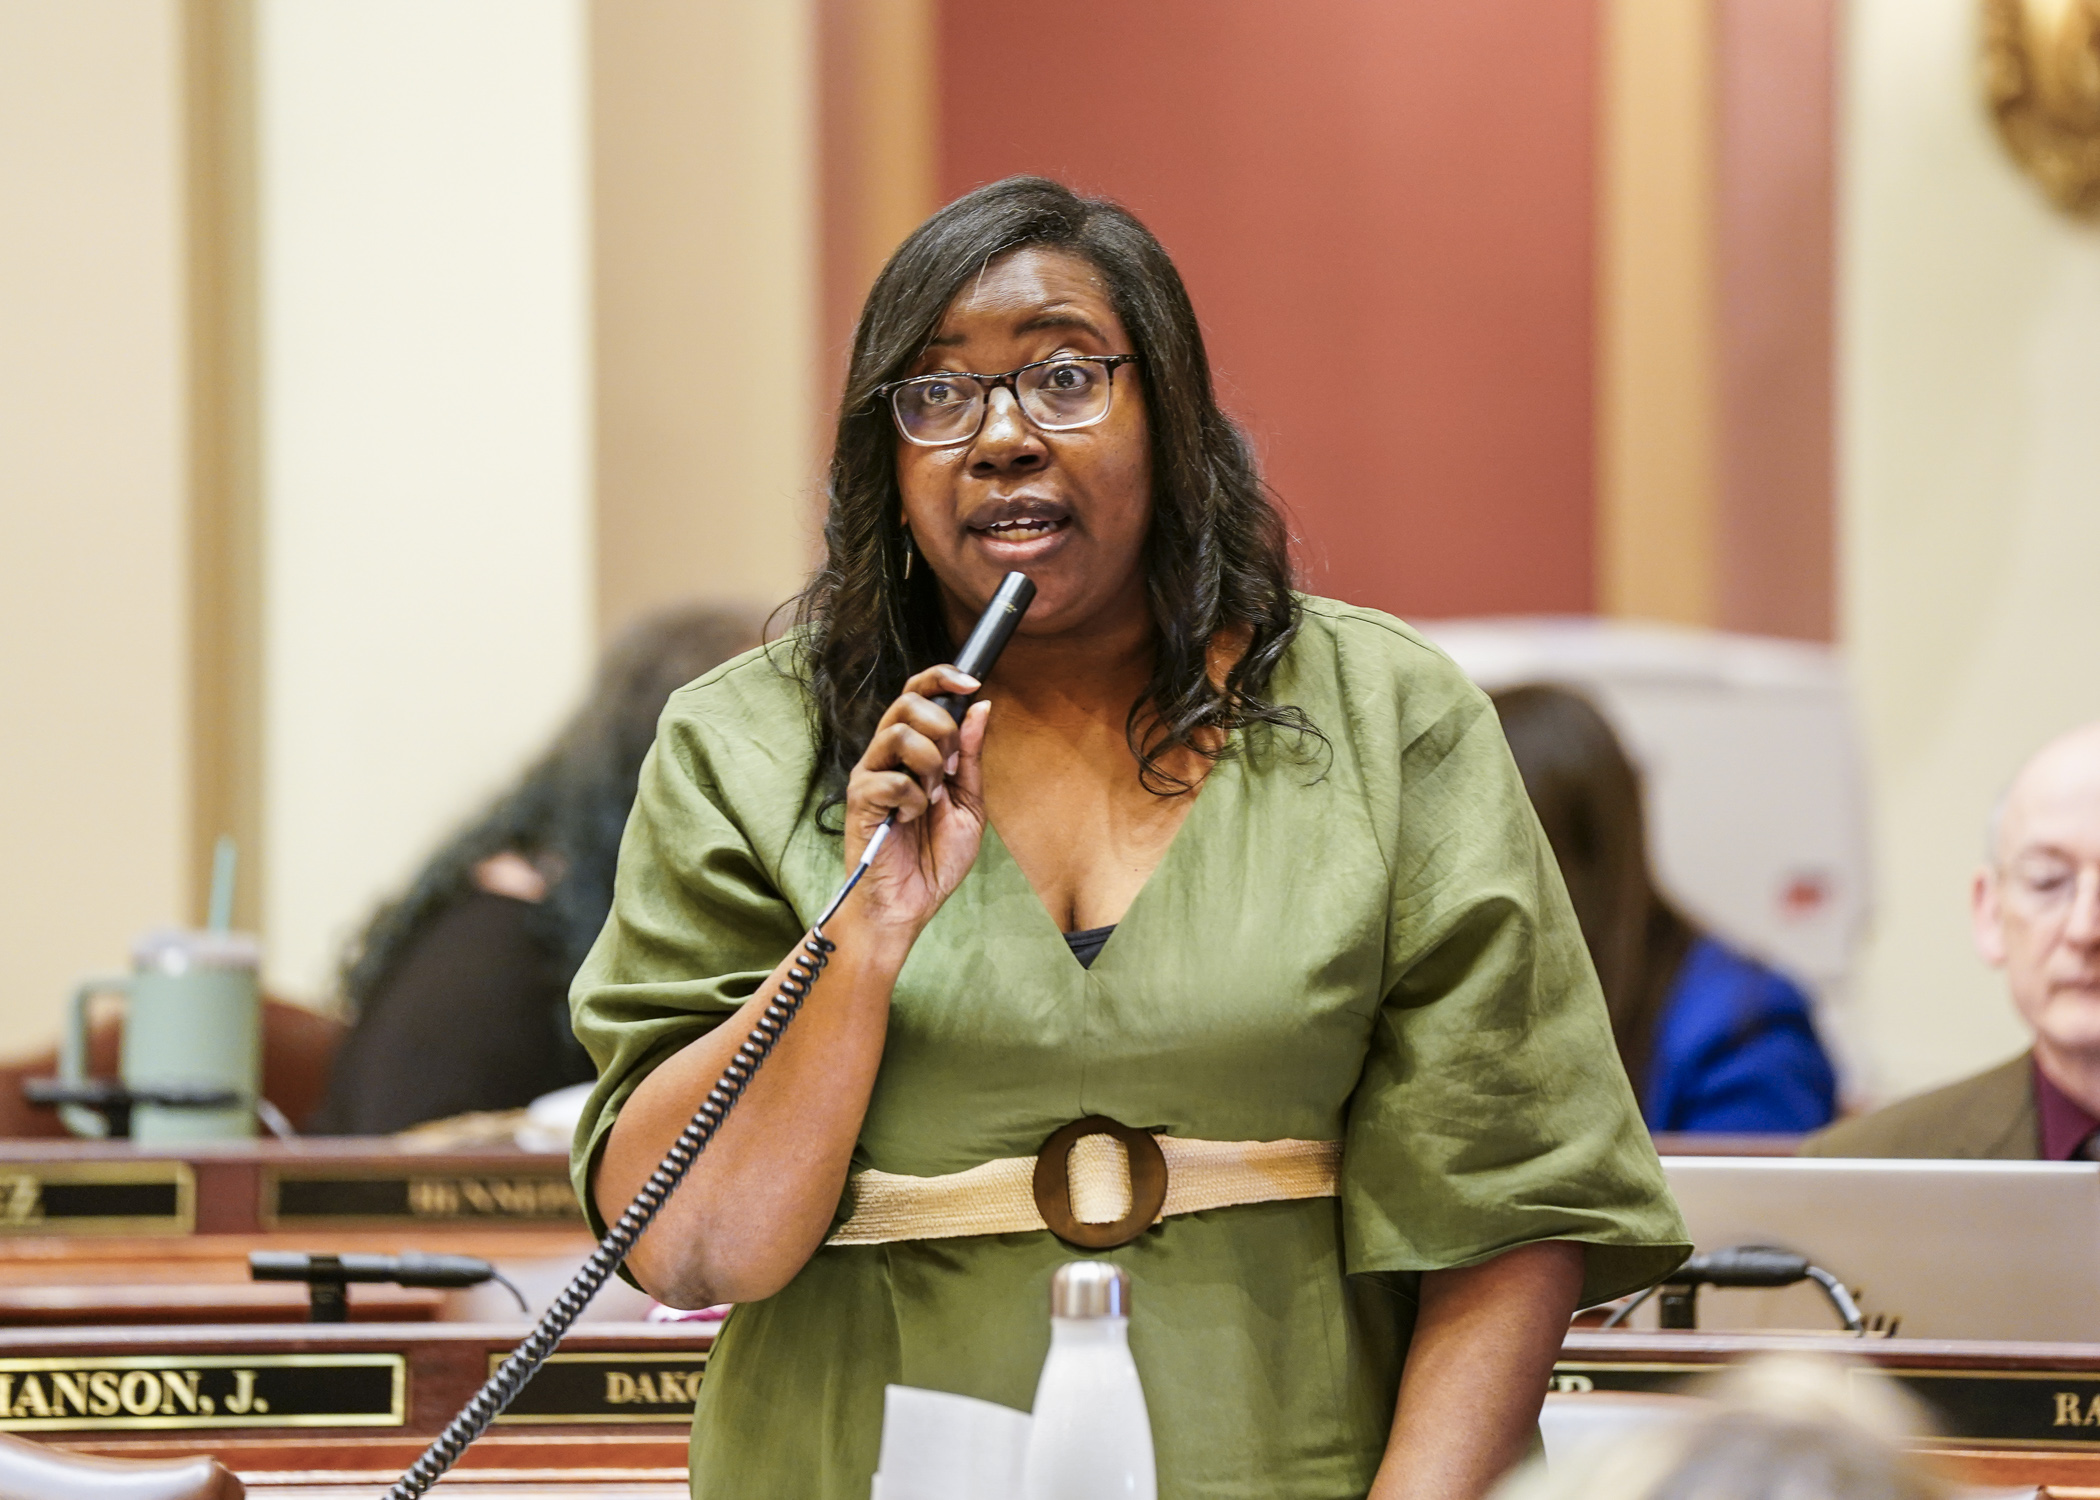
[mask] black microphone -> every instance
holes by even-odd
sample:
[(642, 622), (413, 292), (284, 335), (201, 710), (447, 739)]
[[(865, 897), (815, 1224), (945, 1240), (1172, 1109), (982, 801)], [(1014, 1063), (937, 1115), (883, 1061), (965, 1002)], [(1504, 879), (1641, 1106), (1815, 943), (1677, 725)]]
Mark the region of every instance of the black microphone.
[[(1024, 574), (1015, 570), (1006, 575), (953, 661), (954, 668), (982, 682), (990, 672), (1036, 594), (1035, 584)], [(975, 694), (943, 693), (932, 699), (960, 723)]]
[(1849, 1332), (1864, 1333), (1865, 1322), (1848, 1288), (1832, 1273), (1811, 1263), (1805, 1256), (1769, 1246), (1739, 1246), (1692, 1256), (1662, 1282), (1648, 1288), (1615, 1309), (1601, 1326), (1607, 1328), (1620, 1327), (1641, 1304), (1660, 1292), (1660, 1326), (1669, 1329), (1695, 1329), (1697, 1288), (1702, 1285), (1731, 1288), (1782, 1288), (1806, 1280), (1816, 1282)]
[(304, 1282), (309, 1288), (311, 1322), (341, 1322), (347, 1319), (347, 1285), (352, 1282), (389, 1284), (421, 1288), (464, 1288), (494, 1281), (505, 1287), (518, 1302), (521, 1311), (529, 1313), (529, 1305), (519, 1289), (486, 1261), (464, 1256), (406, 1252), (398, 1256), (352, 1253), (338, 1255), (254, 1250), (248, 1256), (252, 1281)]
[(1772, 1288), (1792, 1285), (1808, 1277), (1811, 1267), (1806, 1257), (1773, 1247), (1741, 1246), (1692, 1256), (1667, 1279), (1672, 1282), (1742, 1288)]
[(470, 1257), (409, 1252), (398, 1256), (350, 1253), (335, 1255), (255, 1250), (248, 1255), (252, 1280), (262, 1281), (382, 1283), (424, 1288), (458, 1288), (478, 1285), (493, 1279), (497, 1273), (488, 1262)]

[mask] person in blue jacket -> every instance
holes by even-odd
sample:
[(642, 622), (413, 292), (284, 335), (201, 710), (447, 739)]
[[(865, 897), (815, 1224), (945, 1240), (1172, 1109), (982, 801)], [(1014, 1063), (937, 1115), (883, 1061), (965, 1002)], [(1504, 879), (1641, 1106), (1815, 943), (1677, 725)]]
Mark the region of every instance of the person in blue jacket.
[(1651, 1132), (1800, 1134), (1828, 1124), (1836, 1114), (1836, 1076), (1812, 1023), (1810, 1001), (1790, 980), (1699, 930), (1657, 891), (1648, 863), (1640, 778), (1608, 723), (1587, 699), (1565, 688), (1540, 683), (1493, 694), (1511, 751), (1560, 867), (1607, 999), (1619, 1051)]

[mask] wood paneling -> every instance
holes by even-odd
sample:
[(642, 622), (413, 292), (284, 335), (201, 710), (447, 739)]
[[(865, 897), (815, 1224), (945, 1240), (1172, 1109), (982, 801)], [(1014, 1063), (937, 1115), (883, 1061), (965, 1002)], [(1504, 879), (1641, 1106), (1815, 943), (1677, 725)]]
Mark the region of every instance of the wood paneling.
[(262, 509), (259, 476), (260, 417), (258, 387), (253, 21), (252, 0), (185, 0), (189, 239), (190, 592), (190, 908), (185, 919), (203, 924), (214, 843), (231, 833), (242, 857), (235, 892), (234, 926), (258, 931), (262, 905)]
[(1754, 633), (1828, 641), (1834, 621), (1834, 17), (1832, 0), (1606, 0), (1598, 313), (1599, 593), (1606, 613)]
[(1713, 0), (1604, 0), (1604, 94), (1601, 102), (1597, 367), (1598, 557), (1600, 606), (1608, 615), (1711, 626), (1718, 610), (1717, 449), (1720, 418), (1714, 204), (1716, 186)]
[[(819, 330), (818, 386), (827, 418), (832, 411), (850, 352), (852, 330), (869, 287), (894, 248), (938, 205), (935, 172), (936, 135), (935, 0), (819, 0), (820, 140), (823, 229), (823, 307)], [(821, 451), (829, 451), (828, 420), (815, 438)]]
[(1249, 428), (1300, 538), (1309, 586), (1406, 615), (1588, 610), (1593, 603), (1591, 401), (1595, 6), (1588, 0), (1469, 0), (1468, 4), (1342, 0), (1312, 8), (1174, 0), (1083, 7), (1085, 24), (1031, 29), (1018, 56), (1012, 16), (995, 8), (942, 0), (939, 42), (940, 188), (944, 198), (1013, 172), (1040, 172), (1124, 201), (1158, 233), (1185, 273), (1229, 407)]

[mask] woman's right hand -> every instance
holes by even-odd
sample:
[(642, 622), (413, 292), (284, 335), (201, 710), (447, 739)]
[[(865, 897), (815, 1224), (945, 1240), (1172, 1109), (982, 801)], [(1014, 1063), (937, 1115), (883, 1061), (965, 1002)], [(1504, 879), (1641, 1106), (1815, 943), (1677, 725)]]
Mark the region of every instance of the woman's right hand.
[(849, 871), (859, 860), (876, 830), (894, 809), (897, 821), (855, 894), (861, 918), (900, 930), (914, 939), (974, 864), (985, 825), (982, 750), (991, 705), (973, 704), (960, 725), (932, 699), (937, 693), (975, 693), (980, 683), (950, 666), (938, 666), (914, 675), (886, 712), (847, 782), (845, 816), (845, 862)]

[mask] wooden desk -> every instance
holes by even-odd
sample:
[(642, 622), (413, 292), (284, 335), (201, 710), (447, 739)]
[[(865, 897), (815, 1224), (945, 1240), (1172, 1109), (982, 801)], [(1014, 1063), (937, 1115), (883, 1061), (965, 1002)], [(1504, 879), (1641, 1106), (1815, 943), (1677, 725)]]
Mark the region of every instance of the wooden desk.
[[(173, 1457), (205, 1452), (277, 1489), (382, 1487), (414, 1461), (521, 1335), (510, 1325), (374, 1325), (0, 1331), (0, 1367), (12, 1431), (68, 1449), (118, 1456)], [(1567, 1340), (1554, 1382), (1560, 1392), (1670, 1389), (1753, 1352), (1809, 1351), (1849, 1358), (1898, 1382), (1940, 1412), (1948, 1435), (1927, 1445), (1938, 1463), (1966, 1482), (2100, 1492), (2100, 1345), (1971, 1343), (1794, 1336), (1576, 1331)], [(584, 1480), (659, 1487), (682, 1479), (691, 1404), (713, 1340), (689, 1325), (599, 1324), (573, 1335), (508, 1415), (461, 1461), (464, 1473), (516, 1485)], [(230, 1416), (236, 1402), (247, 1412), (274, 1401), (267, 1415)]]
[[(441, 1493), (463, 1500), (580, 1500), (584, 1497), (613, 1497), (617, 1500), (687, 1500), (689, 1489), (687, 1469), (682, 1465), (672, 1469), (486, 1471), (444, 1480)], [(399, 1476), (320, 1472), (283, 1474), (244, 1473), (247, 1494), (261, 1500), (379, 1500)]]
[[(245, 1259), (252, 1250), (397, 1253), (408, 1248), (491, 1260), (543, 1307), (593, 1244), (569, 1184), (565, 1156), (511, 1149), (433, 1152), (409, 1149), (389, 1139), (232, 1142), (156, 1151), (123, 1142), (0, 1141), (0, 1325), (300, 1323), (307, 1317), (307, 1293), (301, 1285), (252, 1283)], [(498, 1286), (446, 1293), (361, 1284), (350, 1291), (351, 1318), (391, 1322), (507, 1318), (515, 1305)], [(647, 1300), (623, 1285), (604, 1293), (594, 1315), (638, 1318)]]
[[(123, 1457), (178, 1457), (205, 1452), (243, 1474), (356, 1476), (341, 1483), (390, 1482), (415, 1459), (523, 1336), (523, 1327), (461, 1324), (0, 1330), (0, 1384), (9, 1410), (0, 1427), (67, 1449)], [(689, 1325), (599, 1324), (572, 1335), (504, 1419), (468, 1451), (461, 1467), (471, 1470), (675, 1472), (682, 1482), (691, 1407), (713, 1338)]]
[(2044, 1485), (2052, 1495), (2100, 1494), (2100, 1345), (1966, 1342), (1859, 1338), (1842, 1335), (1768, 1335), (1571, 1331), (1554, 1376), (1554, 1389), (1561, 1392), (1671, 1390), (1747, 1355), (1766, 1352), (1813, 1352), (1857, 1361), (1864, 1369), (1893, 1379), (1934, 1413), (1945, 1435), (1924, 1445), (1948, 1471), (1969, 1484)]
[[(580, 1500), (584, 1497), (613, 1497), (617, 1500), (688, 1500), (688, 1472), (683, 1464), (673, 1468), (620, 1470), (486, 1470), (443, 1480), (441, 1493), (463, 1500)], [(242, 1475), (248, 1494), (260, 1500), (379, 1500), (399, 1476), (395, 1474), (308, 1472), (279, 1473), (253, 1472)]]
[(297, 1231), (476, 1229), (581, 1229), (585, 1222), (570, 1185), (566, 1155), (497, 1148), (472, 1151), (422, 1151), (387, 1138), (313, 1138), (294, 1141), (235, 1141), (153, 1149), (122, 1141), (0, 1140), (0, 1241), (56, 1235), (78, 1238), (249, 1234)]
[[(594, 1245), (581, 1230), (433, 1229), (421, 1232), (377, 1230), (142, 1238), (0, 1237), (0, 1328), (96, 1324), (305, 1323), (309, 1298), (303, 1285), (252, 1282), (246, 1260), (251, 1250), (395, 1253), (408, 1249), (489, 1259), (522, 1287), (536, 1310), (542, 1309)], [(508, 1320), (516, 1304), (499, 1286), (448, 1292), (355, 1284), (348, 1291), (353, 1321)], [(604, 1291), (591, 1311), (598, 1317), (639, 1318), (648, 1300), (621, 1283)]]

